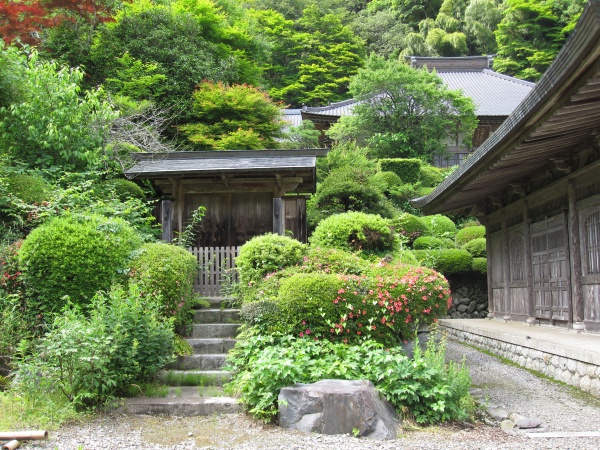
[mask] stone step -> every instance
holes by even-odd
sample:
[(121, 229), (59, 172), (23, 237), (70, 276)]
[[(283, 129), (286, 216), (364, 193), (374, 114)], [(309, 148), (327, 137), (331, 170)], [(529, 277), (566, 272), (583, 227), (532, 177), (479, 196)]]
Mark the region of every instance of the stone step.
[(194, 311), (194, 323), (239, 323), (239, 309), (202, 309)]
[(158, 373), (159, 380), (164, 383), (171, 386), (221, 386), (231, 380), (231, 372), (219, 370), (164, 370)]
[(202, 339), (186, 339), (192, 348), (195, 354), (220, 354), (229, 352), (235, 345), (237, 339), (223, 338), (204, 338)]
[(121, 407), (117, 408), (117, 413), (156, 415), (185, 416), (208, 416), (216, 414), (224, 414), (241, 412), (242, 408), (237, 399), (223, 396), (209, 397), (202, 396), (200, 390), (195, 387), (190, 388), (183, 387), (172, 389), (168, 396), (155, 398), (145, 397), (128, 398)]
[(227, 355), (225, 354), (199, 354), (197, 355), (181, 356), (177, 357), (177, 360), (167, 365), (166, 368), (176, 370), (220, 370), (225, 363)]
[(192, 328), (191, 338), (234, 338), (237, 336), (240, 325), (238, 324), (194, 324)]

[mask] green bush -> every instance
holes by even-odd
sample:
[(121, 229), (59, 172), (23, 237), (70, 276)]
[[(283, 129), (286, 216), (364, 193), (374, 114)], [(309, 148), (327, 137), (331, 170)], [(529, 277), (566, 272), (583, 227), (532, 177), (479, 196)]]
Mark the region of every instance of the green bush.
[(420, 179), (422, 186), (429, 187), (436, 187), (445, 179), (445, 175), (442, 169), (429, 165), (422, 165), (420, 169)]
[(429, 234), (439, 238), (454, 238), (457, 232), (456, 226), (452, 220), (447, 217), (440, 214), (435, 215), (422, 217), (421, 219), (429, 229)]
[(100, 188), (102, 191), (115, 192), (120, 201), (125, 201), (131, 199), (145, 200), (145, 196), (143, 190), (135, 183), (129, 180), (123, 179), (113, 179), (109, 180), (104, 180), (101, 184)]
[(359, 275), (365, 272), (369, 268), (370, 264), (362, 258), (351, 252), (330, 248), (310, 247), (307, 254), (303, 259), (299, 266), (302, 272), (317, 272), (343, 274), (350, 274)]
[(487, 272), (487, 258), (483, 257), (474, 257), (473, 259), (472, 270), (479, 273), (486, 274)]
[(48, 182), (39, 175), (19, 173), (8, 173), (6, 177), (7, 186), (11, 194), (28, 204), (41, 203), (48, 200), (51, 194), (52, 189)]
[(404, 213), (392, 220), (392, 225), (395, 231), (400, 237), (402, 242), (405, 242), (410, 245), (416, 239), (421, 236), (427, 235), (429, 232), (428, 228), (420, 218), (414, 215), (408, 213)]
[(486, 238), (476, 238), (466, 243), (462, 248), (467, 251), (474, 257), (487, 257), (486, 246)]
[(347, 251), (360, 251), (365, 254), (381, 253), (390, 252), (395, 248), (397, 241), (390, 226), (390, 222), (378, 215), (367, 214), (358, 212), (351, 212), (332, 216), (324, 220), (318, 225), (310, 239), (311, 244), (316, 247), (331, 248)]
[(247, 242), (240, 248), (239, 255), (236, 259), (236, 264), (241, 285), (246, 285), (259, 282), (266, 275), (286, 267), (300, 263), (307, 250), (305, 245), (296, 240), (286, 236), (281, 236), (270, 233), (263, 235), (254, 237)]
[(281, 312), (277, 302), (263, 300), (244, 304), (240, 311), (240, 319), (242, 323), (248, 326), (256, 326), (264, 332), (274, 332), (275, 330), (270, 327), (277, 322)]
[(398, 266), (393, 271), (383, 267), (373, 269), (372, 276), (313, 274), (296, 274), (281, 281), (277, 302), (281, 310), (277, 329), (302, 337), (307, 334), (345, 342), (356, 342), (369, 338), (388, 345), (393, 345), (413, 335), (415, 321), (424, 326), (446, 313), (450, 293), (447, 282), (440, 274), (422, 267)]
[(130, 280), (140, 286), (144, 295), (160, 296), (162, 303), (162, 313), (167, 317), (173, 317), (175, 326), (183, 325), (187, 321), (189, 312), (192, 306), (194, 294), (193, 289), (194, 281), (199, 269), (197, 260), (191, 253), (180, 247), (164, 243), (147, 243), (142, 246), (130, 264)]
[(392, 253), (392, 259), (391, 264), (401, 264), (414, 266), (418, 266), (419, 264), (417, 260), (413, 254), (411, 250), (400, 250)]
[(379, 172), (375, 174), (371, 177), (369, 181), (374, 186), (380, 191), (387, 195), (396, 187), (402, 185), (402, 181), (398, 175), (393, 172), (389, 171), (387, 172)]
[[(160, 319), (159, 305), (148, 297), (143, 297), (136, 285), (130, 285), (129, 292), (118, 287), (93, 299), (89, 319), (76, 308), (67, 308), (57, 317), (50, 330), (40, 342), (36, 351), (20, 364), (17, 380), (17, 388), (29, 391), (39, 389), (39, 378), (51, 381), (49, 389), (61, 392), (79, 409), (101, 405), (132, 384), (150, 380), (172, 357), (174, 336), (171, 323)], [(47, 390), (38, 395), (49, 395)]]
[(393, 172), (398, 175), (403, 182), (410, 184), (417, 183), (420, 178), (421, 166), (422, 162), (418, 159), (385, 158), (379, 160), (379, 168), (380, 172)]
[(134, 250), (141, 245), (140, 239), (133, 229), (122, 219), (110, 219), (94, 214), (87, 215), (66, 215), (52, 219), (32, 231), (24, 241), (19, 252), (19, 264), (22, 270), (28, 305), (30, 312), (43, 315), (52, 312), (59, 312), (66, 303), (65, 296), (77, 305), (87, 305), (97, 291), (108, 289), (114, 281), (122, 277), (128, 264), (128, 260)]
[(465, 250), (457, 249), (445, 249), (437, 250), (415, 250), (413, 252), (420, 264), (433, 269), (446, 275), (457, 273), (463, 273), (471, 270), (473, 262), (473, 258), (470, 253)]
[(472, 226), (460, 229), (456, 234), (455, 239), (456, 244), (458, 247), (462, 247), (468, 242), (478, 238), (485, 238), (486, 234), (485, 226)]
[(413, 243), (413, 249), (417, 250), (438, 249), (443, 249), (448, 248), (447, 243), (440, 239), (432, 236), (423, 236), (416, 239)]
[(414, 359), (409, 359), (400, 347), (386, 349), (380, 344), (366, 339), (357, 346), (289, 336), (270, 336), (254, 333), (237, 343), (228, 360), (228, 369), (235, 373), (228, 387), (238, 394), (252, 415), (263, 420), (269, 420), (275, 417), (278, 411), (276, 400), (281, 388), (298, 383), (313, 383), (322, 379), (370, 380), (384, 397), (399, 411), (406, 410), (418, 423), (433, 423), (451, 420), (463, 420), (468, 418), (474, 404), (468, 395), (471, 381), (465, 364), (445, 363), (445, 340), (434, 334), (428, 341), (427, 351), (423, 352), (416, 348)]

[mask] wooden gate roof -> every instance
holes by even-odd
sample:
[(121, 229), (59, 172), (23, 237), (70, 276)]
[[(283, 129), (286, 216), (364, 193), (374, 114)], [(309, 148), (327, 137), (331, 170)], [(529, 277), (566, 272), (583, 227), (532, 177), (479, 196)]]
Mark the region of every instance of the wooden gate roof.
[(439, 213), (472, 214), (474, 206), (480, 206), (509, 188), (522, 189), (526, 186), (532, 174), (542, 172), (546, 169), (568, 165), (570, 159), (582, 145), (599, 144), (600, 130), (600, 0), (590, 0), (571, 36), (550, 67), (530, 94), (494, 134), (472, 156), (429, 195), (412, 201), (414, 205), (421, 208), (428, 214)]

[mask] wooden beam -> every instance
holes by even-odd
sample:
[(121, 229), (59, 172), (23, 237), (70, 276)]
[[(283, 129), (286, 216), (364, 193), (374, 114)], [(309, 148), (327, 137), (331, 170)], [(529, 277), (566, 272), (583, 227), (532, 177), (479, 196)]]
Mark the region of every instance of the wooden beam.
[(277, 234), (282, 236), (285, 235), (285, 202), (281, 197), (273, 198), (273, 233)]
[(527, 324), (532, 327), (535, 323), (535, 310), (534, 297), (533, 274), (532, 242), (531, 235), (531, 221), (529, 211), (529, 202), (524, 200), (523, 205), (524, 233), (524, 249), (525, 259), (524, 264), (527, 287), (527, 314), (528, 312)]
[(572, 304), (571, 309), (573, 313), (573, 328), (579, 332), (584, 330), (584, 311), (583, 296), (581, 290), (581, 284), (582, 264), (581, 256), (579, 219), (578, 212), (576, 208), (576, 188), (574, 179), (569, 179), (568, 184), (568, 198), (569, 202), (568, 217), (568, 238), (570, 250), (570, 256), (569, 260), (570, 264), (571, 294)]

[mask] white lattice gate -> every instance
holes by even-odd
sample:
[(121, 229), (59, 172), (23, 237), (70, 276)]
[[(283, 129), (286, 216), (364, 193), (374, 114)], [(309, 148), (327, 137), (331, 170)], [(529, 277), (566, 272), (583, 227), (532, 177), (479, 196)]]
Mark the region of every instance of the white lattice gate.
[(224, 286), (232, 282), (237, 281), (237, 272), (235, 269), (235, 260), (239, 252), (240, 246), (236, 247), (192, 247), (188, 250), (196, 257), (200, 269), (194, 284), (195, 292), (205, 297), (220, 297), (224, 296)]

